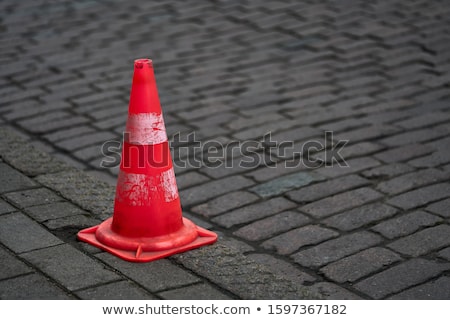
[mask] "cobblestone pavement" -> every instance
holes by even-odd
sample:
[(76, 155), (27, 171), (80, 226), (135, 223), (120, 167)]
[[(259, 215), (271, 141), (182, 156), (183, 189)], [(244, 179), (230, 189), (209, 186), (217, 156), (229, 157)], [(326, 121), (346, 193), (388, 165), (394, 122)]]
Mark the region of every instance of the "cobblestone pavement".
[[(173, 141), (177, 178), (183, 207), (187, 215), (205, 223), (247, 256), (268, 267), (272, 271), (334, 299), (450, 299), (450, 87), (450, 5), (445, 0), (391, 1), (166, 1), (6, 1), (0, 1), (0, 121), (38, 148), (113, 185), (118, 168), (102, 169), (102, 143), (112, 140), (120, 141), (126, 119), (133, 59), (143, 57), (152, 57), (167, 129)], [(34, 202), (22, 215), (1, 211), (0, 218), (33, 233), (45, 232), (45, 247), (14, 248), (0, 235), (4, 257), (17, 254), (45, 274), (61, 282), (58, 274), (49, 274), (44, 260), (61, 250), (69, 260), (77, 260), (80, 252), (65, 252), (61, 228), (47, 224), (39, 206)], [(236, 141), (255, 141), (251, 154), (228, 153), (232, 167), (181, 167), (184, 157), (193, 158), (191, 131), (204, 145), (212, 147)], [(256, 148), (267, 131), (274, 142), (294, 141), (295, 149)], [(321, 166), (313, 168), (294, 156), (307, 141), (316, 141), (310, 161)], [(25, 206), (24, 199), (15, 200), (8, 186), (2, 186), (2, 206)], [(101, 281), (122, 285), (116, 274), (98, 270)], [(140, 278), (139, 267), (126, 265), (118, 268), (125, 274)], [(238, 166), (239, 160), (264, 159), (260, 165)], [(333, 152), (343, 140), (348, 140), (337, 158)], [(141, 280), (154, 285), (148, 274)], [(86, 224), (72, 222), (73, 230)], [(48, 180), (38, 178), (40, 183), (48, 187)], [(14, 273), (4, 282), (18, 279)], [(215, 155), (211, 148), (202, 155)], [(180, 131), (181, 139), (172, 137)]]

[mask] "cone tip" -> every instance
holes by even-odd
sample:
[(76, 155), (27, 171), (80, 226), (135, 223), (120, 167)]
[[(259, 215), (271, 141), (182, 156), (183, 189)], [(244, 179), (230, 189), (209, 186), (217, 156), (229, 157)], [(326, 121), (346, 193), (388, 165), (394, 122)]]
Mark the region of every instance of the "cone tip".
[(149, 67), (153, 67), (152, 60), (147, 58), (141, 58), (143, 59), (138, 59), (134, 61), (135, 68), (141, 69), (145, 66), (143, 65), (148, 65)]

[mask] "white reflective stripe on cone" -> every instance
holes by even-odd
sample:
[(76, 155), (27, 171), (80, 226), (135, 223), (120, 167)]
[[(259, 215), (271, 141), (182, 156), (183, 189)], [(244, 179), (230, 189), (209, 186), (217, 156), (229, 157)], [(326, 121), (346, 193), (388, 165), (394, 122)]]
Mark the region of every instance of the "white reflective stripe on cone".
[(159, 144), (168, 141), (163, 118), (162, 114), (150, 113), (140, 113), (138, 114), (129, 114), (127, 122), (125, 132), (126, 133), (125, 138), (126, 142), (133, 143), (133, 144), (150, 145)]
[(116, 197), (120, 202), (128, 201), (133, 206), (146, 206), (151, 205), (155, 198), (154, 197), (162, 191), (165, 202), (170, 202), (178, 198), (178, 191), (174, 172), (173, 168), (171, 168), (155, 176), (151, 175), (135, 173), (120, 172), (118, 178), (118, 184), (122, 187), (117, 189)]

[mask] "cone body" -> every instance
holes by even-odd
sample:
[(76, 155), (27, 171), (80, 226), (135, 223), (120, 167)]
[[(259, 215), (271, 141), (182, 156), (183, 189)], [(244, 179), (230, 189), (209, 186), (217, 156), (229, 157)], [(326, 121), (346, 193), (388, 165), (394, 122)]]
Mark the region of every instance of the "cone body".
[(160, 104), (151, 60), (145, 59), (135, 60), (133, 80), (130, 97), (129, 110), (124, 139), (120, 169), (117, 182), (113, 217), (96, 226), (78, 232), (78, 239), (82, 240), (129, 261), (145, 262), (154, 260), (212, 243), (218, 239), (216, 234), (197, 226), (187, 219), (183, 218), (168, 141)]

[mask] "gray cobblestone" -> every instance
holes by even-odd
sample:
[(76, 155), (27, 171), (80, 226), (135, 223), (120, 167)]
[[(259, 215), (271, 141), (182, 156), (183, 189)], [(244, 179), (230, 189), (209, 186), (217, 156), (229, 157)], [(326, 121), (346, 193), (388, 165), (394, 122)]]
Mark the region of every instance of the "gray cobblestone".
[(0, 281), (0, 299), (4, 300), (8, 299), (15, 300), (29, 300), (38, 298), (44, 300), (54, 300), (71, 299), (68, 295), (54, 284), (48, 282), (48, 280), (43, 276), (35, 273)]
[(391, 195), (397, 194), (413, 189), (426, 185), (449, 179), (449, 175), (445, 173), (440, 170), (434, 169), (426, 169), (424, 170), (420, 170), (397, 177), (390, 180), (381, 182), (377, 185), (376, 189), (384, 193)]
[(351, 159), (347, 161), (341, 165), (334, 165), (330, 167), (323, 167), (315, 171), (319, 174), (331, 178), (333, 178), (353, 173), (355, 173), (374, 167), (381, 165), (379, 161), (370, 157), (363, 157), (361, 158), (357, 158)]
[(104, 131), (102, 132), (97, 132), (90, 134), (90, 133), (59, 141), (54, 144), (63, 149), (73, 151), (71, 150), (76, 150), (90, 145), (97, 144), (99, 148), (105, 142), (109, 140), (117, 140), (117, 136), (109, 132)]
[(0, 199), (0, 214), (8, 213), (16, 211), (16, 209), (12, 206), (10, 205), (6, 202)]
[(438, 256), (449, 261), (450, 261), (450, 247), (449, 247), (447, 248), (446, 248), (438, 252)]
[(20, 208), (24, 208), (36, 205), (46, 204), (64, 200), (53, 192), (45, 188), (35, 188), (37, 189), (32, 189), (8, 193), (4, 195), (5, 198), (16, 206)]
[(387, 238), (391, 239), (410, 234), (416, 231), (422, 227), (427, 227), (432, 226), (442, 221), (440, 218), (422, 211), (415, 211), (392, 219), (386, 220), (376, 225), (372, 229), (378, 232)]
[(448, 237), (450, 230), (450, 226), (446, 225), (439, 225), (437, 226), (428, 228), (408, 236), (400, 239), (388, 245), (388, 247), (400, 253), (416, 257), (445, 247), (450, 245), (450, 237)]
[(353, 282), (374, 272), (379, 271), (385, 267), (401, 260), (402, 260), (399, 255), (389, 250), (378, 247), (370, 248), (353, 255), (334, 262), (321, 269), (322, 272), (329, 278), (340, 283), (345, 282)]
[[(38, 224), (23, 214), (18, 212), (2, 215), (0, 217), (0, 242), (16, 253), (20, 253), (55, 245), (62, 243), (61, 241)], [(14, 230), (14, 233), (9, 231)]]
[(273, 198), (265, 202), (261, 202), (243, 207), (221, 215), (221, 216), (213, 218), (212, 221), (226, 228), (229, 228), (235, 225), (243, 224), (269, 216), (285, 210), (290, 209), (296, 206), (296, 204), (290, 201), (280, 197), (278, 198)]
[(323, 221), (324, 224), (331, 227), (344, 231), (349, 231), (395, 215), (399, 211), (394, 208), (381, 203), (375, 203), (356, 208), (351, 210), (331, 217)]
[(236, 191), (243, 188), (255, 184), (250, 180), (240, 176), (232, 176), (213, 181), (197, 186), (196, 186), (180, 191), (180, 197), (183, 204), (187, 206), (200, 203), (217, 196), (227, 193), (231, 191)]
[(369, 179), (375, 178), (377, 179), (380, 178), (390, 178), (403, 174), (410, 172), (414, 170), (414, 168), (405, 164), (399, 163), (395, 163), (393, 164), (385, 165), (364, 171), (360, 174)]
[(430, 153), (435, 150), (431, 146), (420, 144), (408, 144), (410, 145), (403, 146), (385, 151), (374, 155), (374, 157), (386, 163), (394, 163), (407, 160), (425, 155)]
[(108, 282), (121, 278), (112, 271), (107, 269), (95, 260), (86, 256), (66, 243), (61, 245), (45, 248), (22, 254), (21, 257), (34, 264), (46, 274), (60, 283), (70, 290), (75, 290), (90, 286)]
[(288, 192), (287, 194), (289, 198), (297, 202), (302, 203), (308, 202), (316, 200), (355, 188), (363, 186), (370, 183), (369, 181), (356, 175), (350, 175), (338, 179), (334, 179), (323, 182), (317, 183), (313, 185), (301, 188), (298, 190)]
[(357, 283), (354, 288), (363, 292), (375, 299), (380, 299), (385, 297), (390, 294), (396, 293), (407, 288), (425, 281), (438, 275), (448, 267), (437, 263), (422, 259), (413, 259), (393, 267)]
[(390, 199), (388, 203), (394, 206), (399, 207), (406, 210), (421, 206), (429, 203), (435, 201), (440, 200), (447, 197), (450, 192), (450, 184), (440, 183), (442, 184), (437, 184), (407, 192)]
[(279, 195), (290, 190), (299, 188), (310, 184), (316, 181), (324, 180), (324, 178), (314, 173), (306, 172), (301, 171), (297, 173), (281, 177), (262, 184), (257, 185), (249, 189), (250, 191), (255, 193), (261, 197), (270, 197), (274, 196)]
[(202, 283), (203, 284), (196, 284), (186, 287), (174, 289), (159, 293), (162, 298), (172, 300), (227, 300), (231, 298), (225, 294), (219, 291), (212, 286), (211, 285)]
[(251, 241), (257, 241), (269, 238), (275, 235), (306, 224), (312, 220), (307, 217), (299, 212), (291, 211), (286, 211), (264, 219), (257, 221), (239, 229), (232, 234), (234, 234), (244, 239)]
[(407, 132), (398, 134), (382, 140), (380, 142), (388, 146), (392, 146), (392, 147), (414, 143), (424, 142), (439, 138), (443, 136), (448, 135), (449, 132), (448, 125), (440, 125), (442, 126), (437, 126), (433, 128), (429, 128), (412, 131)]
[(300, 270), (290, 263), (280, 259), (276, 258), (271, 255), (267, 254), (261, 254), (255, 253), (247, 255), (249, 258), (258, 262), (267, 267), (276, 274), (279, 274), (290, 279), (297, 283), (301, 283), (312, 282), (316, 279), (309, 274)]
[(197, 277), (177, 266), (167, 260), (161, 260), (155, 261), (150, 264), (131, 264), (107, 253), (101, 253), (96, 255), (100, 259), (129, 278), (139, 283), (148, 290), (153, 293), (167, 290), (200, 282), (200, 278)]
[(292, 253), (303, 247), (319, 243), (339, 235), (336, 231), (315, 225), (309, 225), (292, 230), (263, 242), (262, 246), (267, 249), (273, 249), (280, 254), (287, 255)]
[(403, 299), (414, 300), (446, 300), (450, 299), (450, 277), (443, 276), (426, 284), (420, 285), (390, 297), (390, 299), (397, 300)]
[(254, 202), (260, 198), (251, 193), (244, 191), (238, 191), (236, 192), (232, 192), (216, 198), (205, 203), (195, 206), (190, 210), (194, 212), (208, 217), (217, 215), (225, 212), (248, 204)]
[(450, 213), (448, 209), (450, 204), (450, 199), (446, 199), (432, 204), (426, 207), (426, 210), (430, 212), (434, 213), (446, 218), (450, 218)]
[(372, 189), (365, 187), (361, 188), (339, 194), (320, 200), (311, 203), (304, 206), (300, 208), (301, 211), (309, 214), (317, 218), (327, 217), (339, 212), (346, 210), (380, 199), (382, 195)]
[(359, 296), (333, 283), (329, 282), (319, 282), (310, 287), (313, 292), (317, 292), (323, 296), (328, 300), (357, 300), (361, 299)]
[(0, 169), (2, 173), (2, 184), (0, 184), (0, 194), (13, 191), (24, 189), (28, 189), (28, 188), (36, 186), (35, 182), (24, 175), (12, 169), (11, 167), (4, 163), (0, 163)]
[(14, 277), (32, 272), (33, 270), (23, 262), (16, 257), (12, 255), (4, 249), (0, 247), (0, 258), (2, 262), (0, 266), (0, 280)]
[(35, 206), (26, 208), (25, 211), (28, 214), (34, 219), (39, 222), (43, 222), (49, 220), (71, 216), (87, 214), (87, 212), (72, 204), (67, 202), (57, 202), (55, 203), (40, 205)]
[(125, 281), (120, 281), (97, 286), (95, 287), (77, 291), (75, 294), (82, 299), (89, 300), (152, 300), (156, 298), (131, 282), (124, 280)]
[(381, 238), (378, 236), (368, 232), (363, 231), (332, 239), (308, 249), (296, 253), (291, 256), (295, 262), (306, 267), (320, 267), (372, 246), (376, 245), (381, 242)]

